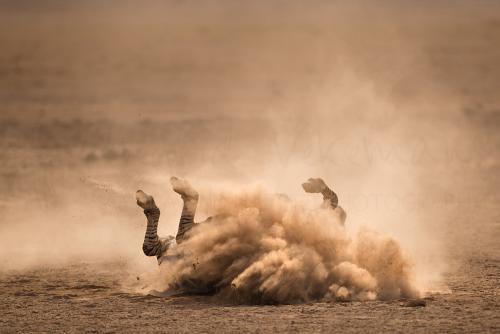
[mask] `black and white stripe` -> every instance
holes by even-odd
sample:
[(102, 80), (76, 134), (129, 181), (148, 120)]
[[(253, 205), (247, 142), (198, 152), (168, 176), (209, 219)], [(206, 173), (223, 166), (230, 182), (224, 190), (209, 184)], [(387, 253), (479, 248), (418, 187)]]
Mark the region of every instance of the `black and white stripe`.
[(336, 209), (338, 205), (339, 200), (337, 195), (334, 191), (327, 187), (325, 187), (321, 192), (323, 196), (324, 203), (329, 206), (333, 209)]
[(339, 200), (337, 194), (332, 190), (327, 187), (326, 188), (322, 190), (323, 198), (323, 206), (329, 208), (333, 209), (338, 215), (339, 218), (342, 225), (344, 225), (347, 217), (347, 215), (345, 211), (342, 207), (338, 205)]
[(185, 234), (195, 225), (194, 219), (198, 201), (198, 196), (197, 194), (194, 196), (189, 196), (183, 195), (182, 198), (184, 203), (180, 219), (178, 228), (178, 232), (176, 238), (177, 243), (180, 243), (185, 238)]
[(160, 215), (160, 210), (155, 205), (155, 207), (143, 210), (148, 222), (142, 249), (146, 256), (155, 256), (159, 257), (166, 251), (168, 247), (168, 243), (164, 242), (158, 237), (157, 232), (158, 223)]

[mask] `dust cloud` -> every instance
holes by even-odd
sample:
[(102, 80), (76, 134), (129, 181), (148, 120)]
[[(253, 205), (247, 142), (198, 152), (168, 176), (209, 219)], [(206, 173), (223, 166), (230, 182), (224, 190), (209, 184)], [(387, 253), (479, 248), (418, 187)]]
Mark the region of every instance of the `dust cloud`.
[[(169, 176), (187, 177), (201, 192), (199, 218), (212, 213), (221, 193), (232, 193), (217, 210), (230, 212), (233, 218), (199, 228), (191, 240), (180, 247), (187, 256), (175, 266), (179, 276), (218, 286), (231, 286), (246, 299), (285, 301), (321, 298), (366, 300), (407, 297), (432, 291), (448, 291), (442, 276), (463, 261), (479, 254), (498, 257), (498, 171), (499, 167), (498, 48), (493, 42), (500, 32), (498, 4), (491, 1), (442, 3), (385, 1), (380, 3), (315, 1), (192, 2), (82, 1), (0, 1), (0, 105), (0, 271), (63, 266), (78, 262), (120, 262), (131, 277), (156, 268), (156, 260), (144, 257), (140, 250), (146, 221), (133, 199), (137, 188), (153, 194), (162, 212), (159, 234), (175, 234), (181, 207), (179, 197), (168, 188)], [(299, 184), (310, 177), (321, 177), (337, 192), (349, 218), (343, 230), (328, 213), (312, 209), (319, 199), (304, 194)], [(267, 196), (267, 192), (287, 193), (292, 203)], [(240, 194), (250, 185), (260, 184), (265, 191)], [(193, 256), (201, 261), (193, 272)]]
[(213, 200), (211, 211), (216, 217), (209, 222), (201, 223), (191, 231), (188, 239), (169, 251), (169, 260), (162, 264), (153, 285), (158, 289), (178, 288), (190, 292), (215, 292), (219, 295), (241, 302), (264, 303), (279, 303), (302, 302), (313, 300), (364, 300), (410, 298), (419, 296), (412, 280), (412, 266), (405, 257), (396, 241), (369, 231), (362, 231), (354, 235), (347, 233), (335, 211), (328, 209), (308, 209), (283, 197), (266, 193), (262, 189), (236, 194), (224, 194)]

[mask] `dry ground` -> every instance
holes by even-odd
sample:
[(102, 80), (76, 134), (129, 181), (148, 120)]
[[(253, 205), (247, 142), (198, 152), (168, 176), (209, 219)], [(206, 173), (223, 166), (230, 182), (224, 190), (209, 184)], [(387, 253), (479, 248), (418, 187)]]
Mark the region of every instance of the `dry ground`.
[(494, 333), (500, 331), (500, 308), (499, 295), (500, 266), (499, 259), (469, 259), (457, 271), (448, 273), (446, 280), (453, 293), (432, 295), (426, 298), (427, 307), (405, 307), (403, 301), (389, 301), (334, 303), (320, 302), (295, 305), (235, 305), (206, 296), (160, 298), (123, 292), (120, 264), (97, 265), (83, 264), (54, 269), (44, 269), (19, 273), (3, 274), (0, 279), (2, 305), (1, 306), (0, 332), (4, 333), (29, 332), (82, 332), (125, 333), (146, 332), (191, 333), (196, 332), (249, 333), (294, 332), (301, 333), (352, 333), (372, 331), (383, 332), (440, 333)]

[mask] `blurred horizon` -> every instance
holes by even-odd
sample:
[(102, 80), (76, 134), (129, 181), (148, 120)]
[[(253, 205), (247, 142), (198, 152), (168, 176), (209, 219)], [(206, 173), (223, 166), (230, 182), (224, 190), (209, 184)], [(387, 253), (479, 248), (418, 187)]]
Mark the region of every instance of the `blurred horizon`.
[[(384, 1), (376, 4), (359, 1), (349, 2), (313, 1), (306, 4), (300, 1), (243, 2), (239, 1), (150, 1), (147, 5), (139, 1), (45, 1), (0, 1), (0, 36), (3, 51), (0, 55), (0, 98), (2, 102), (2, 118), (46, 119), (101, 118), (132, 122), (144, 119), (203, 119), (223, 116), (232, 118), (282, 116), (292, 111), (305, 112), (318, 106), (319, 94), (332, 94), (337, 98), (360, 99), (351, 89), (358, 84), (360, 91), (370, 89), (378, 97), (388, 100), (397, 107), (430, 114), (447, 109), (476, 107), (479, 103), (486, 110), (498, 104), (499, 70), (496, 62), (500, 52), (494, 44), (500, 30), (500, 3), (493, 1), (474, 1), (414, 2)], [(442, 95), (455, 99), (455, 106), (442, 105)], [(329, 112), (340, 116), (345, 110), (335, 105)], [(368, 112), (356, 110), (362, 117)]]

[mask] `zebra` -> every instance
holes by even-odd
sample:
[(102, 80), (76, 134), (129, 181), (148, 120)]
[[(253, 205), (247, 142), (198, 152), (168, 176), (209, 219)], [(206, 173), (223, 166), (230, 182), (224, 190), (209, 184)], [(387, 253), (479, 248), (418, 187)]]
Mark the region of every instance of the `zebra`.
[[(155, 203), (154, 198), (141, 190), (136, 191), (136, 202), (138, 206), (142, 208), (147, 219), (147, 225), (142, 248), (145, 255), (150, 257), (156, 256), (159, 264), (168, 259), (167, 250), (184, 241), (187, 237), (186, 233), (199, 223), (194, 222), (195, 215), (199, 197), (198, 193), (190, 184), (187, 180), (173, 176), (169, 179), (173, 190), (180, 195), (183, 201), (183, 206), (176, 236), (169, 236), (162, 238), (158, 236), (157, 231), (160, 214), (160, 210)], [(325, 182), (320, 178), (310, 178), (301, 185), (307, 193), (319, 193), (323, 195), (323, 203), (322, 207), (331, 209), (337, 212), (343, 226), (347, 216), (343, 208), (338, 205), (339, 200), (337, 194), (327, 186)], [(210, 221), (214, 217), (208, 217), (206, 221)]]

